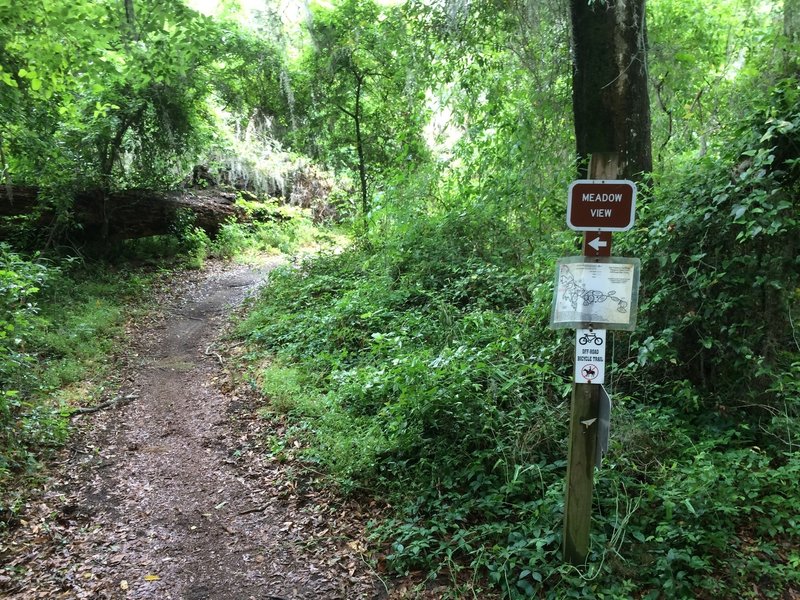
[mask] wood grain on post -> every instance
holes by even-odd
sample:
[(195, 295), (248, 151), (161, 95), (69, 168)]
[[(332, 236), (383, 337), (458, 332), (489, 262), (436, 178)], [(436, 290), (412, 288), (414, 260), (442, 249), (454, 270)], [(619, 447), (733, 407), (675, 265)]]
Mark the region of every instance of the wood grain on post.
[(597, 430), (596, 421), (589, 427), (580, 422), (597, 418), (599, 410), (599, 384), (573, 384), (571, 407), (565, 501), (565, 512), (563, 542), (564, 560), (574, 565), (581, 565), (585, 563), (588, 553), (590, 537), (590, 527), (593, 490), (593, 473), (596, 461), (596, 440)]
[[(565, 562), (575, 565), (583, 565), (586, 561), (589, 552), (591, 513), (593, 492), (593, 477), (596, 460), (597, 419), (599, 412), (600, 384), (574, 384), (571, 401), (567, 470), (565, 489), (565, 511), (563, 535), (563, 554)], [(617, 153), (594, 153), (591, 158), (589, 169), (589, 179), (613, 180), (619, 176), (619, 157)], [(594, 232), (586, 232), (585, 236), (594, 235)], [(583, 423), (592, 421), (588, 426)]]

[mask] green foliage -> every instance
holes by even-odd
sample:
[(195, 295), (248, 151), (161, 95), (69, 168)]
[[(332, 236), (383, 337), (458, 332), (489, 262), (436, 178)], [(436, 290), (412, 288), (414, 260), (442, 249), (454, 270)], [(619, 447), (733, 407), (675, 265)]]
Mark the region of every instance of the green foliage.
[[(391, 241), (385, 253), (374, 257), (359, 250), (317, 259), (297, 269), (273, 273), (270, 289), (243, 328), (253, 340), (298, 367), (267, 368), (262, 385), (274, 411), (293, 414), (298, 433), (314, 441), (308, 458), (323, 464), (343, 487), (385, 490), (416, 519), (392, 521), (377, 532), (397, 537), (391, 559), (399, 570), (439, 564), (507, 538), (520, 523), (518, 504), (532, 488), (542, 492), (543, 477), (551, 480), (556, 469), (552, 456), (563, 451), (563, 427), (557, 421), (557, 407), (563, 400), (564, 382), (552, 367), (564, 350), (553, 332), (542, 333), (540, 317), (525, 308), (530, 303), (544, 305), (549, 297), (548, 285), (538, 285), (534, 276), (519, 267), (500, 266), (504, 251), (492, 238), (503, 228), (499, 223), (465, 239), (463, 225), (455, 215), (422, 222)], [(302, 379), (300, 398), (314, 397), (313, 403), (293, 398), (282, 376), (287, 370)], [(539, 512), (553, 518), (559, 497), (551, 496)], [(445, 542), (460, 529), (465, 549)], [(554, 537), (548, 542), (551, 553), (558, 552)], [(477, 560), (476, 569), (488, 564)]]
[[(272, 11), (241, 28), (229, 16), (208, 19), (178, 4), (138, 0), (133, 21), (114, 2), (50, 2), (29, 7), (0, 1), (0, 166), (4, 175), (45, 184), (47, 202), (59, 208), (59, 227), (70, 228), (70, 191), (77, 186), (166, 186), (181, 179), (199, 155), (232, 184), (288, 197), (306, 154), (348, 178), (334, 190), (337, 204), (354, 214), (359, 185), (364, 222), (358, 246), (273, 272), (268, 289), (241, 330), (260, 361), (252, 377), (268, 400), (264, 412), (287, 423), (287, 438), (269, 440), (274, 455), (285, 459), (301, 439), (302, 455), (343, 489), (387, 497), (394, 510), (371, 529), (392, 570), (467, 579), (474, 598), (488, 590), (509, 598), (783, 597), (798, 590), (799, 457), (796, 430), (800, 415), (800, 347), (795, 333), (800, 296), (797, 207), (800, 116), (793, 55), (771, 3), (673, 1), (648, 4), (650, 62), (659, 171), (640, 186), (637, 229), (615, 238), (614, 252), (642, 258), (641, 312), (637, 332), (611, 335), (615, 407), (612, 450), (598, 476), (591, 554), (584, 569), (561, 565), (560, 540), (571, 339), (547, 328), (554, 257), (576, 253), (563, 224), (563, 194), (574, 169), (567, 3), (487, 0), (392, 4), (360, 0), (311, 4), (307, 27), (289, 36)], [(56, 393), (99, 368), (120, 316), (113, 277), (107, 294), (36, 256), (25, 258), (0, 245), (0, 363), (4, 460), (0, 471), (25, 468), (34, 447), (55, 444), (65, 433)], [(180, 214), (172, 236), (128, 244), (180, 252), (197, 268), (209, 256), (238, 257), (254, 251), (289, 252), (318, 239), (305, 212), (271, 203), (244, 203), (251, 221), (225, 224), (213, 240)]]
[[(310, 446), (303, 457), (324, 467), (344, 490), (361, 489), (389, 498), (395, 513), (372, 527), (376, 542), (383, 546), (390, 565), (399, 572), (449, 573), (455, 581), (463, 568), (482, 574), (480, 580), (508, 597), (595, 598), (629, 597), (640, 591), (682, 597), (750, 589), (754, 579), (767, 594), (776, 594), (798, 580), (786, 554), (800, 535), (796, 487), (791, 484), (799, 466), (796, 445), (771, 454), (751, 444), (755, 432), (749, 423), (708, 423), (674, 408), (647, 406), (639, 400), (616, 396), (613, 454), (598, 479), (597, 511), (589, 570), (582, 574), (561, 565), (560, 533), (563, 504), (568, 341), (543, 328), (550, 293), (544, 273), (494, 264), (471, 253), (442, 255), (463, 243), (462, 232), (425, 224), (374, 255), (357, 249), (274, 273), (255, 311), (240, 330), (261, 348), (278, 357), (255, 375), (273, 413), (289, 416), (289, 438), (298, 437)], [(479, 230), (473, 230), (470, 241), (481, 247)]]
[(768, 89), (781, 76), (776, 67), (776, 48), (780, 43), (781, 28), (777, 27), (773, 3), (758, 4), (748, 0), (716, 1), (713, 8), (697, 0), (683, 0), (679, 2), (658, 2), (648, 6), (648, 41), (651, 55), (649, 75), (653, 84), (653, 133), (654, 155), (665, 163), (687, 151), (703, 154), (728, 123), (744, 116), (752, 109), (749, 103), (754, 91)]
[[(513, 207), (513, 186), (493, 205), (480, 186), (415, 184), (412, 190), (434, 190), (451, 209), (432, 214), (427, 198), (383, 211), (368, 245), (276, 272), (241, 333), (274, 360), (257, 378), (268, 401), (267, 410), (287, 416), (290, 432), (308, 445), (303, 458), (323, 467), (343, 490), (363, 490), (388, 499), (394, 511), (372, 527), (374, 540), (396, 572), (420, 571), (463, 581), (465, 569), (473, 573), (473, 594), (489, 588), (509, 598), (701, 597), (747, 595), (755, 584), (767, 598), (797, 588), (798, 492), (795, 484), (800, 457), (796, 441), (798, 352), (792, 326), (797, 307), (796, 196), (795, 131), (797, 120), (794, 86), (778, 87), (764, 110), (701, 161), (693, 160), (643, 186), (638, 227), (615, 242), (618, 253), (639, 256), (643, 262), (640, 324), (633, 334), (613, 334), (615, 403), (612, 452), (598, 476), (590, 558), (585, 570), (563, 566), (560, 558), (570, 339), (547, 329), (554, 257), (572, 252), (545, 212)], [(541, 231), (533, 245), (528, 235)]]
[(303, 126), (289, 137), (295, 145), (337, 171), (349, 170), (360, 189), (360, 206), (364, 220), (372, 207), (372, 196), (381, 191), (394, 173), (411, 171), (429, 156), (422, 134), (426, 118), (424, 78), (419, 76), (424, 63), (407, 28), (407, 22), (401, 8), (376, 4), (373, 0), (345, 0), (334, 4), (312, 3), (308, 30), (314, 44), (308, 44), (296, 66), (293, 95), (297, 102), (295, 114)]
[(210, 66), (216, 33), (211, 21), (178, 4), (143, 1), (136, 1), (136, 20), (128, 23), (121, 5), (109, 2), (49, 2), (22, 10), (13, 5), (0, 7), (0, 36), (5, 42), (0, 61), (5, 82), (0, 92), (7, 101), (0, 127), (8, 168), (16, 179), (41, 184), (69, 184), (85, 187), (99, 185), (106, 189), (130, 186), (164, 187), (180, 180), (203, 135), (203, 123), (208, 121), (203, 102), (209, 92)]
[(246, 203), (250, 221), (243, 223), (231, 221), (224, 224), (214, 239), (207, 247), (210, 254), (220, 258), (230, 258), (263, 252), (271, 254), (276, 253), (292, 254), (304, 246), (309, 246), (316, 243), (325, 243), (325, 232), (313, 226), (307, 210), (278, 204), (274, 202), (258, 203)]
[(202, 268), (205, 259), (207, 258), (211, 241), (207, 233), (201, 228), (195, 225), (196, 218), (194, 213), (188, 210), (178, 212), (172, 225), (172, 231), (177, 240), (179, 250), (186, 258), (187, 265), (191, 268), (198, 269)]
[(431, 85), (435, 109), (429, 127), (435, 135), (430, 141), (443, 168), (441, 186), (435, 193), (438, 202), (449, 208), (463, 199), (480, 205), (482, 210), (495, 210), (505, 219), (516, 224), (530, 240), (548, 234), (551, 223), (560, 221), (561, 191), (573, 174), (575, 161), (572, 136), (571, 85), (571, 66), (568, 59), (570, 38), (567, 4), (561, 3), (535, 3), (523, 1), (496, 2), (492, 0), (465, 4), (426, 5), (422, 3), (408, 3), (409, 16), (418, 21), (419, 35), (424, 37), (428, 59), (436, 66)]
[(733, 143), (660, 179), (653, 192), (659, 200), (643, 210), (639, 231), (622, 246), (645, 248), (642, 313), (645, 319), (633, 341), (626, 369), (633, 375), (656, 385), (661, 397), (686, 411), (719, 412), (721, 418), (742, 407), (750, 414), (754, 405), (774, 416), (787, 410), (796, 417), (800, 408), (790, 374), (799, 349), (791, 325), (798, 306), (797, 212), (798, 170), (792, 151), (800, 141), (798, 130), (800, 124), (791, 83), (789, 88), (777, 88), (770, 100), (771, 108), (757, 114)]
[[(637, 581), (641, 589), (664, 590), (668, 596), (689, 597), (718, 593), (720, 589), (744, 591), (749, 587), (748, 576), (758, 578), (758, 584), (769, 598), (779, 596), (786, 587), (796, 582), (796, 577), (780, 551), (771, 551), (760, 569), (752, 572), (742, 568), (764, 548), (781, 549), (796, 542), (799, 513), (796, 507), (796, 491), (785, 485), (797, 468), (798, 452), (787, 452), (771, 455), (760, 448), (747, 445), (749, 425), (744, 424), (726, 429), (711, 429), (706, 425), (689, 421), (677, 409), (624, 407), (615, 436), (621, 445), (613, 454), (620, 456), (603, 472), (599, 485), (624, 492), (626, 497), (600, 498), (601, 522), (606, 522), (606, 532), (622, 524), (621, 536), (605, 535), (606, 559), (616, 571)], [(645, 448), (647, 444), (642, 436), (655, 441), (645, 453), (624, 450), (630, 448)], [(626, 562), (637, 566), (629, 571)], [(641, 411), (639, 419), (633, 411)]]
[(30, 377), (29, 370), (34, 358), (28, 350), (28, 344), (38, 309), (34, 301), (35, 296), (45, 282), (48, 275), (53, 273), (46, 265), (36, 261), (27, 261), (12, 251), (8, 245), (0, 243), (0, 383), (0, 448), (6, 449), (0, 459), (0, 476), (18, 462), (21, 448), (31, 441), (26, 434), (27, 427), (19, 419), (20, 414), (26, 410), (26, 403), (21, 391)]
[(214, 241), (214, 252), (222, 258), (228, 259), (242, 252), (248, 245), (248, 236), (244, 229), (234, 221), (230, 221), (223, 224)]
[[(11, 477), (35, 469), (36, 460), (67, 439), (69, 406), (74, 402), (85, 403), (102, 392), (113, 344), (121, 334), (124, 321), (123, 306), (130, 305), (142, 289), (146, 279), (136, 275), (124, 277), (108, 268), (91, 269), (66, 260), (60, 265), (39, 256), (24, 258), (4, 244), (0, 246), (0, 266), (2, 298), (0, 353), (0, 487), (4, 489)], [(0, 496), (0, 521), (12, 518), (4, 491)]]

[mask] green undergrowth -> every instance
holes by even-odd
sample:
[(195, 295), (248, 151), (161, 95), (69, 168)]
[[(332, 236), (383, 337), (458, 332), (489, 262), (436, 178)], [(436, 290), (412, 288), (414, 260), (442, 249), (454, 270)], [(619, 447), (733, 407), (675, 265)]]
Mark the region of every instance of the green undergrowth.
[(108, 388), (114, 359), (128, 319), (146, 308), (145, 301), (153, 284), (185, 267), (200, 268), (208, 257), (252, 261), (269, 254), (297, 252), (310, 244), (334, 246), (341, 240), (337, 234), (314, 226), (304, 210), (270, 203), (250, 203), (245, 207), (251, 219), (243, 223), (226, 222), (212, 241), (185, 213), (176, 221), (173, 234), (127, 241), (100, 249), (103, 259), (15, 251), (10, 245), (0, 242), (0, 528), (14, 521), (18, 504), (24, 499), (24, 485), (19, 484), (28, 476), (37, 476), (40, 464), (69, 437), (70, 412), (75, 407), (95, 404), (115, 390)]
[(174, 235), (161, 237), (176, 245), (174, 251), (181, 254), (190, 268), (201, 268), (207, 258), (233, 259), (244, 261), (257, 260), (267, 254), (293, 254), (301, 248), (318, 244), (335, 246), (336, 238), (329, 228), (314, 226), (307, 209), (281, 204), (275, 198), (264, 201), (248, 201), (240, 199), (236, 202), (245, 213), (246, 220), (238, 222), (233, 218), (222, 224), (213, 239), (202, 229), (195, 225), (193, 213), (180, 213), (174, 225)]
[(4, 523), (12, 519), (14, 512), (13, 500), (7, 493), (16, 479), (37, 473), (38, 462), (65, 441), (69, 431), (69, 413), (74, 406), (94, 404), (107, 391), (104, 386), (126, 321), (140, 302), (152, 279), (154, 272), (130, 271), (107, 264), (37, 255), (23, 256), (2, 243), (0, 249), (0, 383), (0, 519)]
[[(800, 349), (790, 327), (798, 302), (796, 215), (791, 199), (797, 185), (797, 163), (779, 152), (783, 144), (794, 145), (800, 118), (765, 118), (715, 155), (641, 189), (644, 200), (636, 230), (619, 239), (618, 252), (641, 257), (643, 282), (637, 332), (610, 334), (613, 407), (611, 450), (596, 478), (590, 556), (584, 568), (565, 567), (560, 558), (572, 335), (547, 328), (555, 257), (575, 253), (569, 240), (544, 228), (535, 245), (521, 236), (514, 223), (487, 205), (463, 206), (443, 214), (407, 220), (376, 242), (276, 271), (239, 333), (251, 342), (252, 378), (267, 400), (262, 412), (289, 421), (291, 438), (304, 440), (301, 458), (346, 493), (364, 493), (384, 500), (392, 507), (372, 525), (376, 559), (397, 572), (452, 577), (454, 596), (478, 597), (488, 589), (508, 598), (654, 598), (785, 597), (800, 590), (800, 449), (798, 445)], [(275, 438), (271, 447), (276, 456), (291, 454), (294, 446)], [(742, 172), (730, 170), (745, 156)]]

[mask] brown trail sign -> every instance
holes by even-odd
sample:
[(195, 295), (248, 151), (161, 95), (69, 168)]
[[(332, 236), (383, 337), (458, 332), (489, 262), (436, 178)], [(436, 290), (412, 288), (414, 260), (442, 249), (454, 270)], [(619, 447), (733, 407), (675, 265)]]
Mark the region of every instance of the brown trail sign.
[(567, 223), (569, 228), (578, 231), (627, 231), (633, 226), (635, 209), (636, 184), (628, 180), (577, 180), (570, 185), (568, 194)]

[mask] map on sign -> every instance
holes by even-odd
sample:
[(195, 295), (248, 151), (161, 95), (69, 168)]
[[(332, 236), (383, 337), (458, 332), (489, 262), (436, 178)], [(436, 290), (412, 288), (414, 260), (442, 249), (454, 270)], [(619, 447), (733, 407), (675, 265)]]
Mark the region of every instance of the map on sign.
[(586, 257), (569, 257), (558, 260), (550, 327), (556, 328), (576, 328), (597, 327), (605, 329), (633, 330), (635, 326), (638, 297), (639, 275), (639, 259), (619, 258), (590, 259)]

